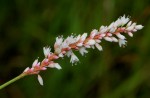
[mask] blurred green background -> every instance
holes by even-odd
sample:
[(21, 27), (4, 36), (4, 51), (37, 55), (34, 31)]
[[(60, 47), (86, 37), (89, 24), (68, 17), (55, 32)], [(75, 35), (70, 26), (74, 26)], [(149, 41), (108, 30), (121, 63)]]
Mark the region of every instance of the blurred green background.
[(27, 66), (31, 67), (32, 63), (38, 56), (41, 61), (44, 57), (42, 50), (44, 46), (49, 46), (53, 47), (54, 42), (56, 37), (63, 34), (65, 38), (72, 33), (81, 34), (85, 32), (89, 32), (94, 28), (98, 29), (102, 25), (108, 25), (119, 17), (125, 14), (131, 16), (131, 19), (139, 24), (145, 25), (143, 29), (135, 33), (133, 39), (127, 36), (128, 46), (124, 48), (120, 48), (117, 43), (110, 43), (103, 40), (102, 44), (104, 51), (100, 52), (96, 49), (89, 49), (89, 53), (85, 56), (81, 56), (78, 52), (75, 52), (80, 60), (78, 64), (73, 66), (69, 63), (70, 59), (66, 57), (56, 61), (62, 66), (62, 70), (53, 69), (49, 69), (45, 72), (41, 72), (44, 82), (44, 86), (40, 86), (37, 80), (37, 75), (28, 76), (12, 84), (0, 91), (0, 98), (149, 98), (150, 94), (150, 0), (78, 0), (0, 0), (0, 84), (1, 84), (15, 77), (21, 73)]

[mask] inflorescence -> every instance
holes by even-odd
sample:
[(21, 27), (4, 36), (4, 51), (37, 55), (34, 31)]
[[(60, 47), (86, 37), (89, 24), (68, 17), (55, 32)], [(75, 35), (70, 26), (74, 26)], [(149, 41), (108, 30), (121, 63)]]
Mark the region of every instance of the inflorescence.
[(73, 35), (69, 36), (65, 39), (61, 36), (57, 37), (54, 46), (54, 52), (52, 52), (50, 47), (44, 47), (43, 50), (45, 57), (42, 62), (39, 62), (37, 58), (33, 63), (31, 68), (27, 67), (24, 71), (23, 73), (27, 75), (36, 74), (38, 75), (38, 80), (41, 85), (43, 85), (43, 80), (41, 76), (39, 75), (40, 71), (46, 70), (48, 68), (54, 68), (61, 69), (61, 66), (56, 62), (54, 61), (57, 59), (62, 58), (65, 56), (71, 57), (70, 62), (73, 64), (78, 62), (79, 60), (77, 56), (73, 53), (73, 50), (79, 51), (80, 52), (82, 56), (87, 53), (88, 53), (87, 49), (90, 48), (95, 48), (95, 47), (100, 51), (102, 51), (103, 50), (101, 45), (100, 44), (102, 39), (103, 39), (110, 42), (118, 42), (120, 47), (124, 47), (126, 44), (127, 43), (126, 38), (123, 34), (125, 33), (129, 35), (131, 37), (133, 37), (133, 33), (143, 28), (143, 26), (142, 25), (138, 25), (134, 22), (130, 21), (129, 17), (127, 17), (123, 16), (119, 18), (114, 22), (113, 22), (108, 26), (102, 26), (98, 29), (100, 30), (93, 29), (90, 34), (89, 37), (87, 33), (83, 33), (82, 35), (75, 36)]

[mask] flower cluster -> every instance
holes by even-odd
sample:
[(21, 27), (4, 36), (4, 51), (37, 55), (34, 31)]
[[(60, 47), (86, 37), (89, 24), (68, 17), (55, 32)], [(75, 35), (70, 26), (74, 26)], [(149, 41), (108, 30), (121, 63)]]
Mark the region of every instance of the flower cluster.
[(41, 85), (43, 85), (43, 80), (41, 76), (39, 75), (40, 71), (45, 70), (49, 67), (52, 68), (62, 69), (61, 68), (61, 66), (57, 63), (54, 61), (57, 59), (62, 58), (65, 56), (71, 57), (70, 62), (73, 64), (78, 62), (79, 60), (77, 56), (73, 53), (73, 50), (79, 51), (80, 52), (82, 56), (87, 53), (88, 53), (87, 49), (90, 48), (95, 48), (95, 47), (100, 51), (102, 51), (103, 50), (101, 45), (100, 44), (102, 39), (103, 39), (110, 42), (118, 42), (120, 47), (125, 46), (127, 42), (126, 39), (126, 38), (123, 34), (125, 33), (129, 35), (131, 37), (133, 37), (133, 33), (143, 28), (143, 26), (142, 25), (138, 25), (134, 22), (130, 21), (128, 17), (123, 16), (119, 18), (114, 22), (113, 22), (108, 26), (102, 26), (98, 29), (100, 30), (93, 29), (90, 34), (89, 37), (87, 33), (83, 33), (82, 35), (75, 36), (73, 35), (69, 36), (65, 39), (61, 36), (57, 37), (54, 46), (54, 52), (51, 52), (51, 48), (49, 47), (44, 47), (43, 50), (45, 57), (42, 62), (38, 62), (38, 59), (36, 59), (33, 63), (31, 68), (27, 67), (24, 71), (23, 73), (28, 74), (26, 75), (37, 74), (38, 76), (38, 80)]

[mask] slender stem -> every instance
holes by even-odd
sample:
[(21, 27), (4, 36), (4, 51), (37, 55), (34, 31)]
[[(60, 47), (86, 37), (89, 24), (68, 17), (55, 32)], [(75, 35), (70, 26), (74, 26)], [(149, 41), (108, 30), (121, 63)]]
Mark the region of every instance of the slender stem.
[(1, 85), (0, 86), (0, 90), (4, 88), (10, 84), (11, 84), (16, 81), (22, 78), (28, 74), (21, 73), (23, 74), (21, 74), (18, 76), (5, 83)]

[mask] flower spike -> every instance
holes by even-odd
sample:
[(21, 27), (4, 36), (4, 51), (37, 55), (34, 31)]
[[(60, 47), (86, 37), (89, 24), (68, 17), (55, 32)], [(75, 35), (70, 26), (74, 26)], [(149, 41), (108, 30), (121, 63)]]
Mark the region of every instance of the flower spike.
[(87, 48), (92, 48), (96, 47), (99, 51), (102, 51), (103, 49), (100, 43), (103, 39), (109, 42), (114, 42), (119, 43), (119, 46), (122, 47), (126, 46), (127, 41), (125, 36), (124, 35), (124, 34), (128, 34), (131, 37), (133, 37), (133, 33), (137, 31), (142, 29), (145, 26), (139, 25), (138, 25), (130, 20), (128, 16), (127, 18), (125, 15), (113, 22), (108, 26), (102, 26), (98, 29), (100, 30), (93, 29), (89, 35), (86, 33), (76, 36), (72, 35), (67, 37), (66, 39), (62, 36), (56, 37), (56, 41), (54, 45), (54, 52), (51, 52), (51, 48), (49, 47), (44, 47), (43, 49), (44, 55), (45, 57), (41, 63), (40, 63), (37, 58), (33, 63), (31, 68), (27, 67), (24, 71), (23, 73), (27, 75), (36, 74), (38, 75), (38, 80), (41, 85), (43, 85), (43, 80), (41, 76), (39, 75), (40, 71), (47, 70), (47, 68), (55, 68), (59, 70), (62, 69), (60, 65), (54, 61), (57, 59), (62, 58), (65, 56), (67, 56), (71, 58), (70, 61), (72, 64), (79, 62), (79, 58), (75, 55), (73, 51), (79, 51), (79, 52), (83, 57), (87, 52), (88, 54)]

